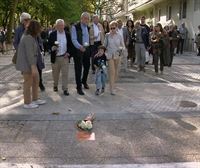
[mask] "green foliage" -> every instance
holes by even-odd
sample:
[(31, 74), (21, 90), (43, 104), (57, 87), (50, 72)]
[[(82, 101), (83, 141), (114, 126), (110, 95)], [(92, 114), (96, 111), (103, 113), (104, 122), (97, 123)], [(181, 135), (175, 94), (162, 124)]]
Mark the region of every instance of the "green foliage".
[(40, 21), (43, 26), (46, 26), (54, 24), (56, 19), (60, 18), (65, 20), (68, 23), (75, 22), (79, 20), (80, 16), (83, 11), (87, 11), (91, 13), (94, 13), (95, 9), (94, 5), (96, 0), (0, 0), (0, 26), (4, 26), (3, 27), (8, 29), (8, 37), (9, 37), (8, 41), (11, 42), (11, 37), (12, 29), (18, 25), (19, 23), (19, 17), (22, 12), (27, 12), (31, 14), (32, 18), (37, 20)]
[(4, 27), (5, 29), (8, 23), (9, 13), (10, 1), (8, 0), (0, 0), (0, 16), (1, 14), (0, 21), (0, 25)]
[[(92, 5), (93, 1), (97, 1), (95, 0), (18, 0), (14, 16), (16, 25), (19, 23), (19, 17), (22, 12), (27, 12), (31, 14), (32, 18), (41, 21), (41, 23), (45, 26), (51, 23), (51, 24), (55, 22), (56, 19), (61, 18), (62, 18), (68, 22), (74, 22), (80, 19), (80, 16), (83, 11), (86, 11), (94, 13), (94, 6)], [(0, 15), (1, 13), (0, 21), (0, 25), (5, 27), (8, 25), (10, 12), (11, 8), (11, 4), (13, 0), (0, 0)]]
[(52, 11), (50, 20), (54, 22), (56, 19), (61, 18), (67, 21), (68, 22), (74, 22), (78, 20), (79, 20), (81, 12), (81, 9), (79, 3), (77, 1), (65, 0), (61, 0), (57, 1), (54, 1), (54, 10)]

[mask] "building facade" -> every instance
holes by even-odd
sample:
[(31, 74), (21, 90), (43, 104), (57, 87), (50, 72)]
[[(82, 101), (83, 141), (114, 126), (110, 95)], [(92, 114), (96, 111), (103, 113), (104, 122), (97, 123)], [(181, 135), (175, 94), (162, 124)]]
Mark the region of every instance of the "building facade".
[(152, 25), (154, 25), (159, 22), (160, 23), (164, 26), (167, 25), (172, 25), (170, 24), (176, 25), (179, 27), (184, 22), (188, 30), (188, 35), (185, 49), (190, 51), (195, 49), (194, 46), (194, 40), (198, 25), (200, 25), (200, 0), (126, 0), (126, 3), (124, 3), (126, 11), (123, 11), (114, 16), (117, 20), (119, 18), (123, 20), (124, 22), (129, 19), (133, 19), (135, 21), (140, 20), (141, 16), (145, 16), (147, 24)]

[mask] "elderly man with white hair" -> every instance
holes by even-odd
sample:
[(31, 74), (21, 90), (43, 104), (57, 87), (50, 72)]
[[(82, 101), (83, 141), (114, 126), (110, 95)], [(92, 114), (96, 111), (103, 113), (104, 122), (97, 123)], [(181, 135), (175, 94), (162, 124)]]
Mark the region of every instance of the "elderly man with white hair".
[(31, 15), (27, 13), (23, 12), (20, 16), (20, 25), (16, 28), (15, 33), (14, 40), (13, 44), (15, 49), (17, 50), (20, 40), (25, 30), (28, 26), (30, 22), (31, 18)]
[(92, 18), (92, 22), (90, 26), (90, 32), (89, 30), (90, 39), (91, 55), (92, 62), (92, 66), (93, 74), (95, 74), (94, 57), (96, 54), (98, 50), (98, 48), (101, 44), (102, 46), (104, 42), (104, 32), (103, 27), (99, 21), (99, 16), (97, 15), (93, 15)]
[(56, 30), (51, 33), (49, 39), (49, 45), (51, 52), (52, 73), (53, 75), (54, 87), (53, 89), (56, 93), (58, 90), (58, 83), (60, 74), (60, 70), (62, 74), (62, 87), (63, 93), (66, 97), (67, 96), (69, 95), (68, 88), (68, 75), (69, 63), (69, 59), (72, 47), (73, 47), (71, 40), (71, 38), (69, 33), (65, 32), (64, 27), (65, 29), (65, 23), (63, 19), (57, 19), (56, 22)]
[[(80, 95), (84, 95), (84, 93), (82, 89), (82, 83), (85, 89), (89, 89), (89, 87), (87, 83), (87, 80), (90, 67), (90, 46), (89, 48), (90, 41), (89, 34), (89, 30), (88, 23), (89, 25), (90, 16), (87, 12), (83, 12), (81, 16), (81, 21), (76, 24), (73, 26), (72, 27), (71, 33), (72, 41), (73, 44), (76, 49), (74, 55), (75, 73), (77, 88), (77, 93)], [(84, 68), (83, 73), (82, 75), (82, 67)]]

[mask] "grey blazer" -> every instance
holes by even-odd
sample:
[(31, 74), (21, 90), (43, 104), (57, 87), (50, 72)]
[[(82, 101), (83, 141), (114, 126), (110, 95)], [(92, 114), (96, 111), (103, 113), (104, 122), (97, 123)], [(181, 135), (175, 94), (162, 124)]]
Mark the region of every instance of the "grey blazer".
[(24, 34), (23, 35), (21, 39), (18, 47), (17, 54), (16, 69), (22, 72), (31, 72), (31, 65), (37, 65), (37, 61), (38, 49), (36, 41), (37, 40), (30, 35)]

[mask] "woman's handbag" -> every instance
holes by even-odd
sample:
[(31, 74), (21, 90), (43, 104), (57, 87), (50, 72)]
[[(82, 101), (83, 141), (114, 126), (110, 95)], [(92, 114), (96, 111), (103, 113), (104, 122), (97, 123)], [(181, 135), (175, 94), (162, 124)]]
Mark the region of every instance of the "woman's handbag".
[(147, 63), (151, 60), (150, 59), (149, 51), (145, 51), (145, 63)]

